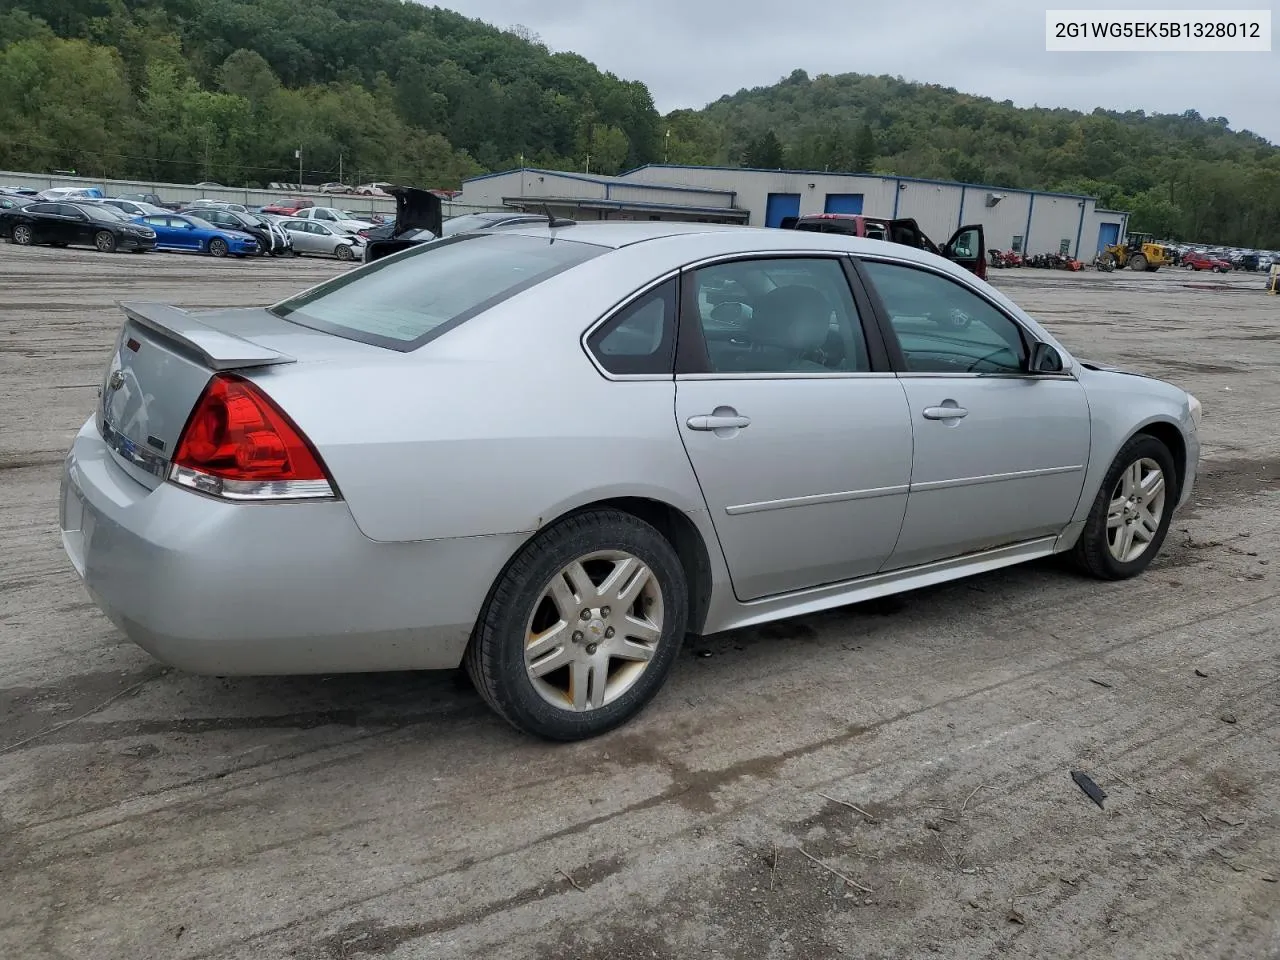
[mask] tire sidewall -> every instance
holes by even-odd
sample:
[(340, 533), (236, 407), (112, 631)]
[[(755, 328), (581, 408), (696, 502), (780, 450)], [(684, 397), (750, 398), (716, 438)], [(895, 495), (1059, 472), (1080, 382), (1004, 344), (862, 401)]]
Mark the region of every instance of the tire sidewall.
[(218, 238), (213, 238), (208, 245), (208, 250), (211, 256), (219, 258), (227, 256), (228, 248), (226, 243)]
[[(501, 712), (517, 727), (548, 739), (570, 741), (603, 734), (632, 718), (658, 693), (677, 658), (687, 625), (688, 593), (683, 568), (673, 548), (654, 527), (622, 512), (602, 511), (576, 515), (600, 521), (583, 530), (571, 522), (562, 522), (526, 546), (504, 574), (473, 638), (492, 658), (490, 680)], [(528, 676), (524, 659), (525, 630), (529, 616), (551, 578), (575, 559), (600, 550), (624, 550), (642, 560), (659, 579), (664, 607), (663, 635), (652, 661), (630, 690), (613, 702), (597, 710), (579, 713), (558, 709), (542, 698)]]
[[(98, 232), (94, 237), (95, 246), (100, 252), (107, 253), (114, 253), (117, 247), (115, 236), (109, 231), (104, 230)], [(104, 244), (101, 239), (104, 235), (110, 238), (109, 242)]]
[[(29, 226), (25, 224), (18, 224), (13, 231), (13, 239), (16, 245), (33, 245), (33, 232)], [(20, 240), (20, 236), (27, 238)]]
[[(1142, 573), (1159, 554), (1171, 523), (1179, 492), (1174, 487), (1177, 474), (1172, 454), (1164, 443), (1149, 435), (1139, 435), (1129, 440), (1120, 451), (1107, 472), (1082, 537), (1092, 538), (1089, 545), (1096, 551), (1108, 576), (1114, 579), (1126, 579)], [(1136, 461), (1144, 458), (1156, 461), (1164, 473), (1165, 483), (1165, 504), (1159, 527), (1147, 550), (1138, 558), (1127, 563), (1120, 562), (1110, 553), (1106, 523), (1111, 496), (1123, 472)]]

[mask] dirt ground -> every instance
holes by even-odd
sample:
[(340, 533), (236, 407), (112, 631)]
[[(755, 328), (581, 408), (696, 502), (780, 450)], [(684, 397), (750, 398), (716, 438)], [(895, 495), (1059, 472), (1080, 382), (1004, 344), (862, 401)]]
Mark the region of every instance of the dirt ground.
[[(1264, 295), (1261, 275), (995, 273), (994, 280), (1081, 354), (1163, 376), (1193, 390), (1205, 404), (1204, 459), (1195, 504), (1176, 519), (1161, 559), (1138, 581), (1100, 585), (1045, 562), (886, 601), (688, 643), (668, 686), (642, 717), (610, 737), (568, 747), (532, 742), (504, 726), (454, 674), (238, 679), (199, 678), (163, 668), (115, 632), (87, 599), (61, 549), (56, 526), (59, 461), (91, 408), (124, 297), (205, 306), (267, 302), (343, 269), (326, 262), (220, 262), (180, 255), (110, 256), (0, 246), (0, 957), (102, 960), (153, 958), (566, 958), (588, 960), (1068, 957), (1280, 958), (1280, 596), (1280, 298)], [(1101, 810), (1072, 781), (1070, 771), (1085, 770), (1108, 794)]]

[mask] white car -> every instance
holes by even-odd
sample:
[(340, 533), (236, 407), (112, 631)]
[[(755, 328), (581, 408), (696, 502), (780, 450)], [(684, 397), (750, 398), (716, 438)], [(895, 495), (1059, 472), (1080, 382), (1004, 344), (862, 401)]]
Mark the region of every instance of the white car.
[(97, 201), (100, 205), (111, 206), (132, 217), (160, 215), (166, 215), (173, 211), (148, 203), (117, 198), (111, 198)]
[(358, 186), (355, 190), (356, 195), (373, 196), (389, 196), (388, 190), (393, 184), (385, 182), (376, 182)]
[(278, 220), (279, 224), (291, 237), (295, 254), (313, 254), (333, 256), (342, 261), (363, 260), (365, 248), (364, 239), (322, 222), (294, 217)]
[(101, 200), (101, 191), (87, 188), (67, 187), (56, 187), (44, 190), (37, 194), (37, 199), (43, 201), (72, 200)]
[(351, 233), (373, 228), (376, 224), (372, 220), (364, 219), (349, 211), (331, 207), (311, 207), (299, 210), (289, 219), (301, 219), (318, 221)]

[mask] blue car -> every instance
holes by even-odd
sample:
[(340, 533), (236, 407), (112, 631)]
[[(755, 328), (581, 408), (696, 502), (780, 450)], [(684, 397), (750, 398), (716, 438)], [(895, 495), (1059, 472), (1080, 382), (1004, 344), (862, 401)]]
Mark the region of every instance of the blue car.
[(196, 216), (177, 214), (157, 214), (133, 218), (133, 222), (151, 227), (156, 232), (156, 250), (182, 250), (206, 253), (215, 257), (235, 256), (240, 257), (256, 253), (258, 247), (256, 239), (247, 233), (218, 227)]

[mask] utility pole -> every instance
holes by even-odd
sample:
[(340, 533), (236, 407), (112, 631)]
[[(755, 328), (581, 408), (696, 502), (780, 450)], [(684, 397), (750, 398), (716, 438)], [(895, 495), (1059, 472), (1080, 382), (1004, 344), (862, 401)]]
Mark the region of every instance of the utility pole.
[(343, 153), (340, 149), (339, 158), (339, 183), (343, 183), (343, 178), (342, 174), (343, 170)]
[(303, 186), (303, 176), (302, 153), (301, 147), (299, 147), (295, 153), (298, 163), (299, 176), (298, 187), (299, 191), (301, 191)]
[(665, 134), (664, 143), (664, 164), (669, 163), (669, 147), (672, 130), (667, 129)]
[(586, 155), (585, 168), (584, 172), (589, 174), (590, 170), (589, 168), (590, 162), (590, 155), (588, 152)]

